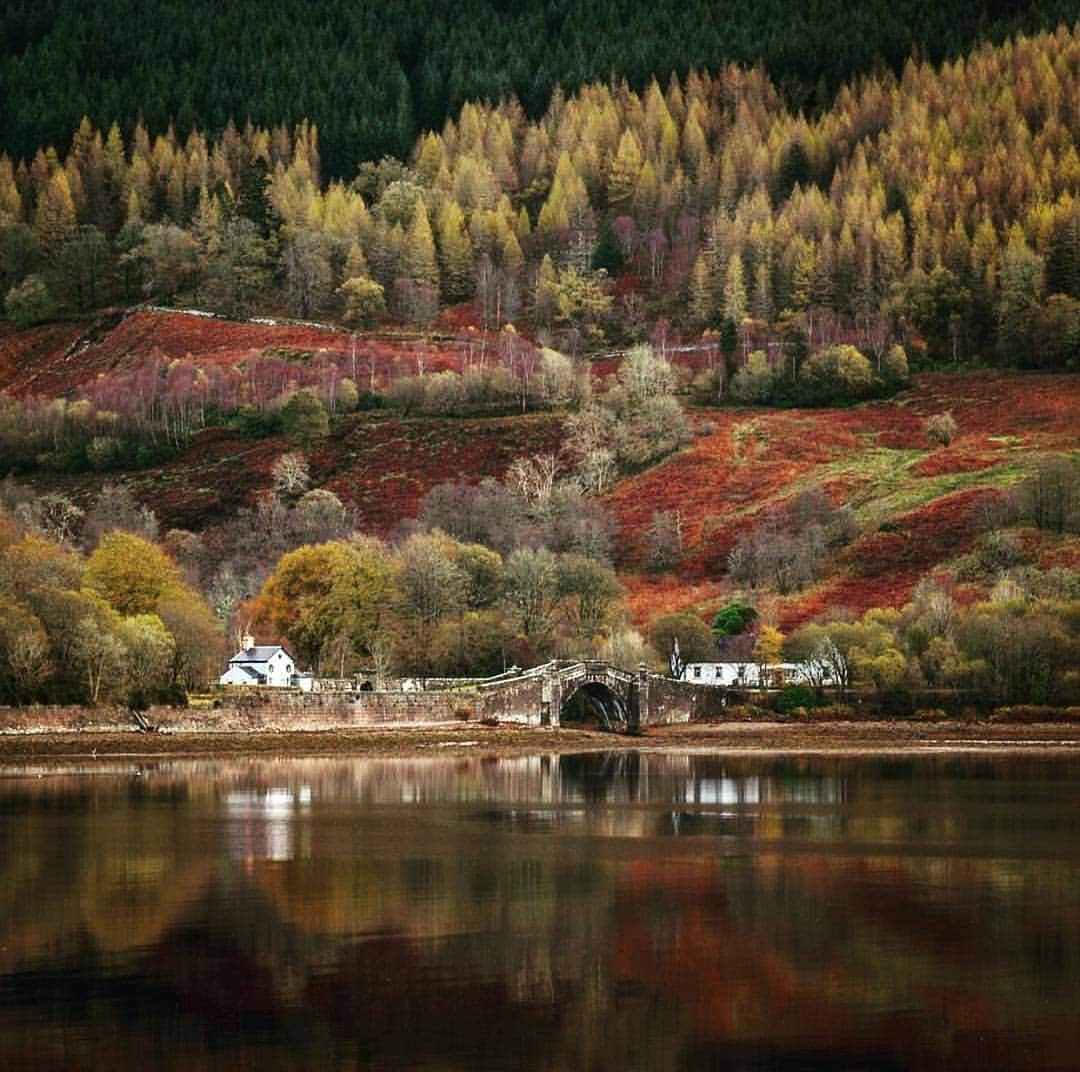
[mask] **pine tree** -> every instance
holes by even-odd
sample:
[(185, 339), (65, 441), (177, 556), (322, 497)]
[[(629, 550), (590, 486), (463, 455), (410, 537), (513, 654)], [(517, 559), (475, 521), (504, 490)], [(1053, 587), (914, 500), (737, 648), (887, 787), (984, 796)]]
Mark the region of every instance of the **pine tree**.
[(0, 228), (10, 227), (22, 220), (22, 199), (15, 180), (15, 173), (10, 158), (6, 155), (0, 155)]
[(405, 275), (417, 285), (438, 290), (439, 282), (439, 271), (434, 240), (429, 221), (426, 207), (421, 199), (417, 201), (405, 240), (403, 251), (403, 264)]
[(637, 139), (633, 131), (627, 127), (620, 138), (618, 149), (609, 169), (607, 188), (607, 200), (610, 205), (617, 207), (629, 201), (634, 193), (643, 163), (643, 155)]
[(814, 289), (814, 283), (817, 266), (817, 255), (813, 244), (805, 241), (800, 235), (795, 240), (796, 251), (792, 268), (791, 297), (794, 310), (804, 310), (809, 307)]
[(836, 309), (837, 305), (836, 293), (834, 248), (831, 235), (827, 234), (822, 242), (818, 252), (814, 275), (811, 298), (811, 304), (821, 308)]
[(1033, 355), (1028, 352), (1033, 315), (1041, 299), (1044, 280), (1044, 259), (1029, 248), (1021, 226), (1016, 223), (1010, 232), (1008, 244), (1002, 258), (998, 304), (998, 343), (1000, 352), (1008, 359), (1017, 359), (1029, 366), (1036, 363)]
[(34, 227), (39, 242), (47, 258), (55, 261), (59, 256), (65, 241), (74, 233), (77, 226), (75, 206), (71, 193), (67, 174), (64, 170), (58, 169), (49, 180), (38, 200), (35, 213)]
[(753, 316), (757, 320), (767, 323), (772, 321), (774, 314), (772, 295), (771, 273), (766, 263), (762, 260), (755, 271), (754, 293), (752, 307)]
[(517, 215), (515, 231), (517, 239), (521, 242), (528, 238), (531, 233), (531, 227), (528, 210), (523, 204)]
[(535, 290), (534, 309), (534, 316), (538, 324), (550, 327), (558, 313), (559, 286), (558, 275), (550, 255), (545, 254), (538, 270)]
[(475, 278), (475, 268), (471, 241), (465, 229), (463, 213), (457, 203), (448, 199), (442, 203), (437, 220), (439, 240), (438, 245), (443, 295), (446, 300), (454, 302), (464, 300), (471, 296)]
[(344, 278), (347, 279), (369, 275), (367, 260), (359, 243), (355, 242), (350, 246), (344, 266)]
[(689, 309), (691, 321), (700, 331), (712, 324), (715, 310), (711, 273), (706, 257), (700, 253), (694, 263), (691, 275), (689, 291)]
[(423, 182), (428, 185), (433, 185), (435, 179), (443, 165), (444, 155), (442, 140), (436, 133), (430, 132), (419, 142), (415, 156), (417, 173)]
[(723, 286), (722, 303), (722, 313), (724, 318), (737, 326), (741, 324), (747, 313), (747, 297), (743, 277), (743, 267), (741, 257), (737, 254), (733, 254), (729, 260)]
[(379, 214), (376, 221), (370, 247), (367, 252), (372, 278), (388, 291), (392, 288), (393, 282), (401, 273), (401, 249), (404, 237), (399, 224), (394, 224), (392, 228), (383, 215)]
[(127, 206), (128, 171), (123, 140), (118, 126), (115, 122), (111, 125), (103, 150), (104, 171), (103, 176), (103, 195), (105, 203), (106, 220), (103, 228), (107, 236), (111, 237), (116, 234), (125, 219)]

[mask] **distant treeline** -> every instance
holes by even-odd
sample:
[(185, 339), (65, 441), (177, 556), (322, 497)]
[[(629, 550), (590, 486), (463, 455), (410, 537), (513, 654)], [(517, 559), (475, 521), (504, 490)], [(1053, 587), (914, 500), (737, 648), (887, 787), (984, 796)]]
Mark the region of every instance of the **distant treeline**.
[(227, 126), (218, 140), (137, 126), (133, 138), (82, 121), (66, 155), (44, 148), (22, 163), (0, 156), (0, 281), (8, 317), (23, 325), (52, 316), (59, 306), (83, 309), (140, 295), (192, 301), (231, 313), (283, 303), (302, 316), (338, 315), (359, 328), (386, 316), (427, 324), (443, 305), (472, 300), (484, 327), (528, 319), (542, 338), (573, 354), (611, 340), (639, 341), (664, 317), (682, 333), (712, 333), (732, 372), (756, 350), (784, 382), (797, 383), (803, 362), (826, 345), (854, 343), (877, 366), (897, 341), (915, 358), (946, 362), (992, 360), (1042, 368), (1074, 368), (1080, 360), (1080, 111), (1080, 34), (1062, 29), (989, 47), (938, 68), (909, 60), (898, 80), (887, 70), (842, 89), (831, 108), (813, 120), (791, 110), (764, 72), (734, 67), (634, 90), (628, 82), (591, 83), (570, 98), (557, 91), (541, 119), (531, 121), (519, 103), (465, 104), (456, 120), (418, 139), (406, 163), (392, 158), (363, 164), (351, 181), (327, 180), (319, 129), (305, 120), (293, 129)]
[(107, 0), (89, 4), (60, 0), (9, 0), (0, 16), (0, 149), (29, 158), (40, 144), (63, 142), (85, 114), (104, 129), (116, 119), (130, 137), (138, 114), (156, 131), (174, 121), (182, 137), (197, 129), (219, 131), (232, 119), (269, 126), (312, 118), (324, 132), (324, 158), (329, 176), (349, 178), (362, 160), (405, 155), (422, 129), (437, 129), (466, 102), (517, 97), (533, 117), (542, 114), (557, 83), (567, 91), (615, 75), (642, 89), (654, 74), (661, 79), (734, 61), (750, 66), (761, 61), (795, 107), (821, 108), (851, 75), (885, 65), (896, 72), (914, 51), (934, 62), (965, 51), (978, 41), (1047, 28), (1076, 17), (1075, 5), (1064, 0), (1034, 2), (883, 0), (855, 5), (829, 0), (812, 4), (783, 0), (747, 4), (724, 0), (648, 3), (638, 0), (514, 4), (498, 0), (464, 0), (451, 6), (432, 0), (386, 0), (375, 5), (341, 1), (247, 0), (238, 3)]

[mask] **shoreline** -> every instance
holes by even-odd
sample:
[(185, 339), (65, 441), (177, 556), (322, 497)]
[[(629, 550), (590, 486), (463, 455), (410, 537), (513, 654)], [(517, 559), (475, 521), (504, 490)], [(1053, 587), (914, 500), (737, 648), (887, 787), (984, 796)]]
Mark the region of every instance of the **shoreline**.
[(499, 758), (539, 753), (576, 753), (594, 751), (637, 751), (659, 753), (790, 755), (876, 755), (964, 753), (1080, 754), (1080, 723), (1007, 724), (938, 722), (813, 723), (752, 723), (683, 724), (653, 727), (634, 737), (586, 729), (526, 727), (508, 724), (491, 727), (466, 723), (444, 723), (393, 727), (295, 730), (187, 730), (146, 734), (134, 730), (22, 731), (0, 733), (0, 765), (28, 760), (268, 757), (347, 757), (404, 758), (477, 755)]

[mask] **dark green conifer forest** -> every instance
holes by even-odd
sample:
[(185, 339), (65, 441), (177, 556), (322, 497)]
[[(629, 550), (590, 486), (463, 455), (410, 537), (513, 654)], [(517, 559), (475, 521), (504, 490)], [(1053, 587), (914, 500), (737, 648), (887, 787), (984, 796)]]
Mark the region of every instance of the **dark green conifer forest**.
[(0, 148), (16, 157), (31, 156), (39, 145), (64, 144), (84, 114), (105, 130), (115, 120), (129, 137), (138, 115), (156, 132), (172, 121), (183, 138), (194, 129), (219, 133), (229, 119), (268, 127), (309, 118), (320, 126), (326, 175), (351, 178), (360, 162), (390, 154), (404, 157), (422, 129), (438, 128), (466, 102), (516, 96), (533, 118), (545, 111), (556, 83), (569, 93), (586, 83), (621, 76), (639, 91), (653, 75), (659, 80), (731, 61), (750, 66), (761, 62), (791, 107), (820, 110), (851, 75), (888, 68), (897, 73), (911, 54), (935, 62), (964, 52), (976, 42), (1046, 28), (1076, 18), (1076, 5), (1065, 0), (1028, 2), (891, 0), (853, 4), (835, 0), (686, 0), (677, 4), (622, 0), (559, 0), (523, 5), (497, 0), (462, 0), (449, 6), (436, 0), (385, 0), (377, 4), (334, 0), (219, 3), (215, 0), (9, 0), (0, 16)]

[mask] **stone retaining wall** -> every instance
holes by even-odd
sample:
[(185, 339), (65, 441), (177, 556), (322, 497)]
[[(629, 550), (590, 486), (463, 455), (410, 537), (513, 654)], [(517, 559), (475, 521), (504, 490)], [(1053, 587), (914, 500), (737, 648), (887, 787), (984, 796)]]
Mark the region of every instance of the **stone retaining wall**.
[[(486, 717), (483, 700), (477, 692), (464, 691), (439, 693), (363, 692), (348, 694), (253, 693), (225, 700), (216, 708), (153, 707), (143, 715), (148, 723), (170, 731), (317, 730), (383, 725), (403, 725), (470, 720)], [(21, 708), (0, 708), (0, 731), (28, 732), (89, 730), (94, 731), (130, 730), (136, 727), (131, 713), (124, 707), (32, 706)]]

